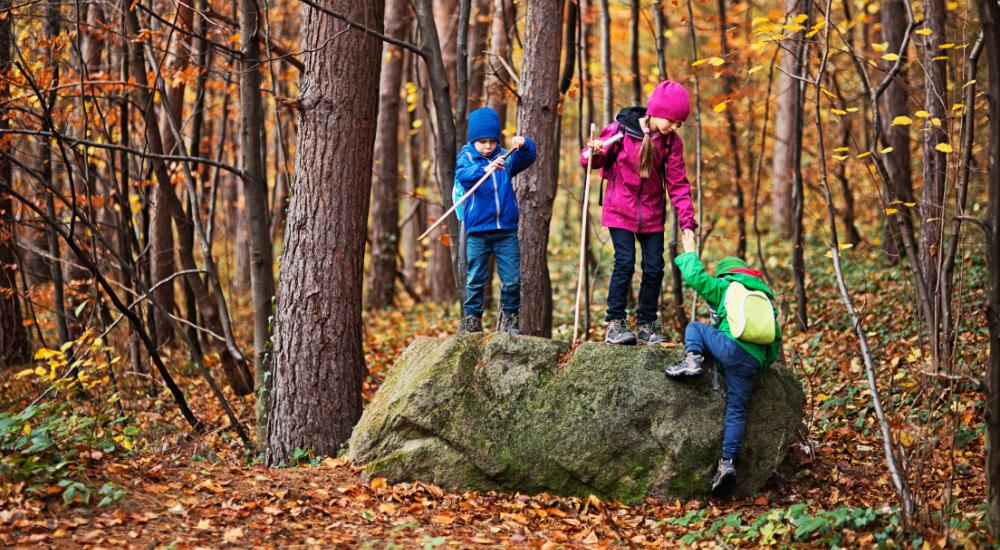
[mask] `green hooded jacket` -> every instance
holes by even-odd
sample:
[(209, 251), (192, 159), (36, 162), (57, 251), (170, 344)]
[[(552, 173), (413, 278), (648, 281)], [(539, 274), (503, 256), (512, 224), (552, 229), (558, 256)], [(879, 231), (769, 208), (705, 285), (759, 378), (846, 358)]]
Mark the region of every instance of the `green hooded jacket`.
[(705, 270), (697, 254), (690, 252), (678, 255), (674, 261), (680, 270), (685, 282), (707, 301), (712, 308), (716, 310), (720, 319), (719, 330), (739, 345), (758, 361), (764, 370), (773, 364), (779, 356), (781, 348), (781, 336), (780, 327), (777, 321), (777, 312), (775, 309), (775, 340), (769, 344), (758, 344), (742, 341), (733, 337), (730, 329), (724, 304), (725, 294), (731, 282), (736, 281), (742, 283), (748, 290), (760, 291), (767, 295), (774, 305), (774, 294), (761, 279), (748, 274), (728, 272), (712, 277)]

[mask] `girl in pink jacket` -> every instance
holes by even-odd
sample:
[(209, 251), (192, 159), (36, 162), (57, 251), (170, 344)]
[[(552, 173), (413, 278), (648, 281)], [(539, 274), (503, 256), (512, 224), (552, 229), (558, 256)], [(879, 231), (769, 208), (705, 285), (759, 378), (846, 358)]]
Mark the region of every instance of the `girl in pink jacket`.
[[(607, 188), (603, 195), (602, 224), (609, 229), (615, 252), (615, 260), (609, 286), (606, 319), (608, 327), (605, 341), (613, 344), (657, 343), (667, 340), (659, 333), (658, 304), (665, 264), (663, 257), (667, 194), (675, 208), (681, 229), (687, 234), (697, 227), (683, 155), (684, 146), (677, 132), (690, 113), (690, 101), (684, 86), (669, 80), (660, 83), (654, 90), (645, 107), (624, 108), (613, 122), (602, 129), (599, 139), (581, 152), (580, 163), (586, 168), (589, 155), (593, 154), (592, 167), (601, 169), (601, 177), (607, 180)], [(635, 266), (635, 240), (640, 242), (642, 272), (636, 316), (637, 334), (630, 331), (626, 317), (626, 300)], [(605, 148), (602, 143), (621, 133), (622, 138)]]

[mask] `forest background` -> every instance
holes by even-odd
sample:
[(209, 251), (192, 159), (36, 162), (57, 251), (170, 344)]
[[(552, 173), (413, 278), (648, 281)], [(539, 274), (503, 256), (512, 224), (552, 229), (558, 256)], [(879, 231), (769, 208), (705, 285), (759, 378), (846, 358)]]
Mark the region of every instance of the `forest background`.
[[(1000, 233), (1000, 176), (997, 171), (1000, 44), (997, 1), (752, 1), (482, 0), (73, 1), (0, 1), (0, 449), (0, 541), (6, 544), (217, 544), (496, 545), (829, 544), (983, 545), (1000, 523), (1000, 424)], [(516, 182), (521, 219), (523, 329), (527, 334), (571, 340), (580, 250), (585, 258), (582, 338), (599, 338), (612, 250), (591, 191), (588, 228), (581, 227), (584, 175), (576, 159), (593, 123), (600, 129), (621, 107), (643, 103), (657, 82), (668, 76), (689, 88), (695, 110), (681, 131), (700, 221), (699, 242), (708, 263), (734, 253), (761, 270), (780, 296), (786, 364), (802, 378), (808, 399), (802, 437), (763, 494), (741, 501), (648, 502), (631, 508), (595, 498), (446, 493), (431, 485), (363, 482), (339, 453), (362, 409), (402, 349), (417, 335), (445, 336), (457, 328), (463, 269), (460, 228), (453, 217), (424, 242), (416, 237), (450, 205), (455, 153), (464, 141), (466, 114), (484, 104), (500, 112), (505, 135), (526, 134), (538, 142), (539, 161)], [(708, 316), (673, 270), (664, 286), (661, 318), (676, 343), (687, 321)], [(495, 288), (486, 315), (495, 315)]]

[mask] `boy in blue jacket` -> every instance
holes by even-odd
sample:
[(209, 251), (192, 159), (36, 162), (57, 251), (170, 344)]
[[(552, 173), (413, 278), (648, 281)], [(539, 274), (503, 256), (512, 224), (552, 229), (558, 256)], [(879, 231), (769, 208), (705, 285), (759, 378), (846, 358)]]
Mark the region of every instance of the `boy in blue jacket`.
[(511, 179), (534, 163), (536, 152), (534, 143), (526, 137), (514, 136), (511, 143), (514, 150), (507, 159), (502, 158), (505, 152), (499, 144), (501, 135), (500, 119), (496, 111), (484, 106), (471, 112), (468, 121), (468, 142), (459, 153), (456, 162), (456, 182), (466, 192), (486, 175), (490, 176), (463, 205), (462, 219), (467, 233), (467, 267), (466, 296), (459, 333), (482, 332), (482, 322), (484, 291), (489, 281), (488, 260), (491, 253), (495, 258), (496, 266), (501, 282), (501, 317), (500, 330), (512, 334), (519, 334), (520, 282), (520, 256), (517, 232), (519, 213)]

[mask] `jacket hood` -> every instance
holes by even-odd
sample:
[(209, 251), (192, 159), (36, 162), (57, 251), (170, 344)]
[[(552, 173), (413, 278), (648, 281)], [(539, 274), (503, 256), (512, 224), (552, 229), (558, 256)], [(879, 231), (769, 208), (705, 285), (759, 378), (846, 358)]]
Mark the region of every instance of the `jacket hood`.
[(773, 302), (774, 296), (773, 292), (764, 282), (761, 278), (743, 273), (733, 272), (728, 272), (720, 276), (723, 280), (739, 282), (745, 286), (748, 290), (760, 291), (767, 295)]
[(643, 137), (643, 132), (639, 123), (639, 119), (647, 115), (645, 106), (634, 106), (621, 109), (615, 118), (629, 133), (635, 137)]

